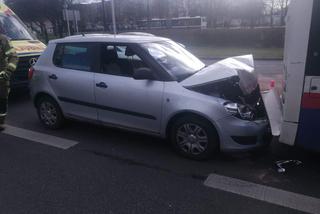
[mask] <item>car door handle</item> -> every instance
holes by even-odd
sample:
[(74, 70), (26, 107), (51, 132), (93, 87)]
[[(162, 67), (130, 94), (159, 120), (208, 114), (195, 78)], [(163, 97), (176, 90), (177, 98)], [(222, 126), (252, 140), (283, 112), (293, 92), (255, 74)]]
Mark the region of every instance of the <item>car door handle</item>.
[(311, 86), (310, 90), (311, 88), (311, 91), (315, 91), (319, 89), (318, 88), (317, 86)]
[(97, 83), (96, 86), (100, 88), (107, 88), (109, 87), (105, 84), (107, 83), (101, 82), (99, 83)]
[(49, 74), (49, 79), (57, 80), (58, 78), (55, 74), (51, 74), (50, 76)]

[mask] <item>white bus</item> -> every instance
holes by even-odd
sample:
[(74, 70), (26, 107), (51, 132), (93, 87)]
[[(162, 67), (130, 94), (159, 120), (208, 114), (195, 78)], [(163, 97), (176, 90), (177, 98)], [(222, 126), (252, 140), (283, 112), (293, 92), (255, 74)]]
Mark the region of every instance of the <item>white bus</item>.
[(197, 16), (195, 17), (180, 17), (168, 19), (160, 19), (142, 20), (138, 21), (137, 24), (139, 29), (149, 29), (147, 28), (153, 29), (157, 29), (176, 28), (199, 28), (203, 29), (207, 28), (207, 24), (206, 17), (203, 17)]
[(316, 151), (320, 151), (320, 0), (292, 0), (288, 11), (286, 32), (284, 62), (284, 91), (281, 97), (280, 105), (282, 109), (280, 117), (271, 114), (279, 111), (273, 109), (272, 111), (271, 107), (276, 108), (277, 102), (267, 103), (271, 100), (266, 100), (269, 117), (270, 117), (273, 133), (280, 135), (279, 141), (286, 144), (299, 146)]

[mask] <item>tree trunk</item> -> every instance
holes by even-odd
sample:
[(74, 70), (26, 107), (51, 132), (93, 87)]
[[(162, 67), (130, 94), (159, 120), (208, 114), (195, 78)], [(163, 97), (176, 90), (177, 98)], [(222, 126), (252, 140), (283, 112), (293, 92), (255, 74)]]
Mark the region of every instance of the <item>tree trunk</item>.
[(273, 18), (274, 14), (274, 10), (275, 2), (274, 1), (276, 0), (272, 0), (271, 3), (270, 19), (270, 26), (273, 27), (274, 23), (274, 19)]
[(53, 28), (53, 32), (55, 37), (58, 37), (58, 29), (57, 31), (58, 25), (56, 21), (54, 21), (53, 23), (52, 21)]
[(250, 20), (250, 26), (252, 30), (255, 26), (255, 22), (256, 18), (255, 17), (251, 17)]
[(58, 26), (58, 30), (59, 36), (61, 39), (63, 36), (63, 32), (64, 26), (63, 22), (64, 23), (61, 19), (58, 19), (57, 22)]
[(46, 27), (46, 25), (42, 22), (41, 21), (40, 26), (41, 30), (44, 37), (46, 43), (50, 42), (49, 41), (48, 34)]
[(51, 18), (49, 18), (49, 20), (52, 25), (53, 29), (53, 33), (55, 37), (58, 37), (58, 32), (57, 28), (58, 30), (58, 25), (56, 20)]
[(282, 14), (281, 19), (281, 24), (284, 25), (285, 25), (285, 19), (287, 15), (288, 9), (289, 0), (282, 0), (283, 2), (283, 7), (281, 11), (281, 16)]
[(214, 13), (216, 12), (214, 8), (215, 7), (215, 3), (214, 0), (208, 0), (207, 15), (208, 13), (207, 19), (208, 17), (207, 23), (208, 21), (208, 26), (211, 27), (216, 28), (217, 19), (217, 15)]

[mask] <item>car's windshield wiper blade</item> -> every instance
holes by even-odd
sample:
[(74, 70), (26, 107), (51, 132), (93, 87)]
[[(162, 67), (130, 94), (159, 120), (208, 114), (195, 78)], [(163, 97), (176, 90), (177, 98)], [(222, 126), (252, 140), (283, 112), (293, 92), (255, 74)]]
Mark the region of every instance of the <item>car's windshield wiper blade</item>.
[[(194, 73), (195, 74), (208, 67), (206, 64), (205, 66), (200, 69)], [(193, 75), (194, 74), (192, 74), (192, 75)]]

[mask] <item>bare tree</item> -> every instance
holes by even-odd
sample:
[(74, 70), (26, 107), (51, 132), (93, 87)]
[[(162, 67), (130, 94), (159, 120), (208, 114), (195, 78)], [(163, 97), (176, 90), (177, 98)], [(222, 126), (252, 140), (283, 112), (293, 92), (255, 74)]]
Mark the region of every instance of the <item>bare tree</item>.
[(281, 0), (281, 25), (285, 25), (285, 18), (287, 15), (288, 10), (289, 0)]
[(274, 17), (275, 3), (276, 0), (271, 0), (270, 11), (270, 25), (273, 26), (274, 24)]
[(209, 27), (213, 27), (215, 28), (218, 24), (218, 22), (223, 23), (223, 25), (228, 25), (228, 23), (226, 23), (227, 17), (230, 17), (231, 13), (230, 15), (232, 5), (232, 1), (230, 0), (223, 0), (225, 1), (217, 0), (206, 0), (205, 2), (201, 1), (202, 9), (200, 13), (202, 13), (199, 15), (206, 16), (207, 18)]
[(290, 1), (291, 0), (265, 0), (266, 6), (266, 10), (270, 18), (270, 26), (274, 26), (274, 16), (276, 15), (280, 15), (280, 23), (281, 25), (285, 25), (285, 18), (287, 14), (288, 8)]
[(27, 22), (33, 23), (39, 26), (44, 36), (46, 41), (48, 41), (48, 36), (47, 29), (45, 23), (46, 21), (50, 21), (53, 26), (54, 33), (62, 38), (63, 34), (63, 30), (64, 26), (63, 16), (62, 12), (65, 5), (71, 6), (74, 0), (6, 0), (5, 2), (24, 20)]

